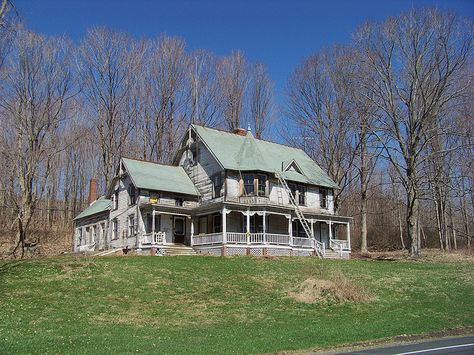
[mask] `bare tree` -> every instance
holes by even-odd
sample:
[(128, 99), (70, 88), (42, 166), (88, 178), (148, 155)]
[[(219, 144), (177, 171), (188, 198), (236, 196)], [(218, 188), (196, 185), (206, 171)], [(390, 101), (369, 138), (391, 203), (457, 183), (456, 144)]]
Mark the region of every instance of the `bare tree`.
[(219, 114), (219, 89), (216, 70), (217, 68), (217, 60), (216, 56), (209, 52), (203, 50), (199, 50), (190, 54), (188, 70), (188, 87), (190, 100), (190, 104), (187, 105), (191, 111), (188, 115), (192, 122), (202, 125), (212, 127), (220, 126), (222, 123)]
[(458, 19), (454, 14), (440, 12), (433, 9), (414, 9), (397, 17), (391, 18), (381, 23), (367, 24), (360, 29), (356, 36), (356, 42), (364, 50), (366, 63), (376, 74), (376, 80), (371, 79), (364, 82), (373, 94), (370, 98), (383, 113), (379, 123), (378, 135), (385, 148), (386, 157), (394, 164), (407, 192), (407, 214), (406, 219), (408, 236), (411, 242), (410, 252), (412, 256), (419, 256), (421, 242), (418, 223), (420, 192), (420, 180), (419, 169), (422, 159), (421, 154), (433, 135), (430, 129), (447, 103), (460, 94), (459, 90), (451, 90), (472, 50), (472, 23)]
[(252, 66), (251, 70), (249, 86), (249, 122), (254, 127), (255, 137), (260, 139), (267, 132), (272, 121), (274, 112), (273, 101), (273, 87), (266, 68), (263, 64), (257, 63)]
[(226, 127), (231, 130), (241, 127), (244, 115), (245, 101), (245, 96), (248, 88), (249, 76), (249, 70), (247, 60), (241, 51), (235, 51), (228, 57), (226, 57), (219, 62), (217, 70), (220, 95), (220, 111)]
[(16, 211), (16, 218), (17, 244), (13, 253), (20, 247), (23, 255), (30, 225), (39, 200), (43, 195), (50, 175), (53, 160), (62, 148), (58, 137), (58, 133), (66, 117), (65, 110), (72, 86), (72, 80), (70, 50), (71, 45), (62, 38), (45, 38), (20, 28), (13, 44), (12, 52), (6, 64), (8, 68), (5, 75), (3, 91), (0, 97), (0, 105), (5, 115), (4, 122), (3, 138), (10, 148), (3, 152), (8, 164), (13, 170), (9, 194)]
[(301, 146), (321, 165), (327, 170), (331, 178), (342, 188), (335, 193), (334, 204), (336, 212), (340, 205), (341, 195), (353, 177), (352, 171), (355, 154), (353, 135), (354, 131), (354, 115), (352, 110), (351, 93), (352, 72), (348, 60), (351, 53), (349, 49), (341, 47), (334, 47), (328, 50), (310, 57), (305, 60), (302, 65), (298, 66), (290, 78), (287, 91), (288, 99), (288, 114), (295, 124), (297, 132), (297, 137), (289, 137), (290, 141)]
[(130, 111), (134, 106), (129, 104), (133, 98), (131, 94), (139, 74), (133, 70), (140, 67), (140, 54), (129, 37), (125, 34), (114, 32), (108, 29), (95, 27), (89, 30), (79, 49), (79, 69), (83, 96), (87, 105), (88, 115), (95, 128), (96, 136), (100, 149), (102, 172), (104, 182), (107, 187), (113, 175), (113, 169), (119, 158), (123, 154), (126, 141), (134, 126), (134, 122)]

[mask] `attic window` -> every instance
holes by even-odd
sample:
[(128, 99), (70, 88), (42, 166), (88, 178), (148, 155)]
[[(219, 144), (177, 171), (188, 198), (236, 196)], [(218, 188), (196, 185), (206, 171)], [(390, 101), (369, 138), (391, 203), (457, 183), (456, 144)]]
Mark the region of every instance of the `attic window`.
[(285, 171), (292, 171), (296, 172), (300, 174), (303, 174), (301, 169), (295, 160), (294, 159), (289, 162), (285, 163), (285, 162), (282, 163), (284, 172)]

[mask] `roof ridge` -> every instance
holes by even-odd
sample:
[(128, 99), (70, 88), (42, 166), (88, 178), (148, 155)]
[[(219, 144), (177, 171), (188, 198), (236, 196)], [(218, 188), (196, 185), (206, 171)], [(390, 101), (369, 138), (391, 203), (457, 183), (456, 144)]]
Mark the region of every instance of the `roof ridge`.
[[(206, 129), (212, 130), (223, 133), (229, 134), (234, 136), (245, 137), (239, 134), (227, 131), (223, 129), (211, 127), (206, 126), (197, 124), (191, 124), (192, 126), (199, 127)], [(265, 139), (259, 138), (255, 138), (255, 135), (254, 138), (255, 140), (267, 143), (284, 146), (286, 147), (304, 152), (304, 150), (298, 147), (296, 147), (283, 143), (281, 143)]]
[(132, 160), (140, 162), (152, 164), (164, 166), (171, 167), (181, 168), (183, 167), (179, 165), (175, 165), (168, 163), (161, 163), (147, 160), (123, 156), (120, 158), (125, 159)]

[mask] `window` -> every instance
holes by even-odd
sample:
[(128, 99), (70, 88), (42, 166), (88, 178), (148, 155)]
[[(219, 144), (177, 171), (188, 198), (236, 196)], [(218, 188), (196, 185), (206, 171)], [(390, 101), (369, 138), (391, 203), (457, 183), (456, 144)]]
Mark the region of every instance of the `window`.
[(243, 177), (243, 189), (244, 187), (243, 194), (245, 196), (250, 196), (254, 195), (254, 175), (252, 174), (244, 174)]
[(326, 209), (327, 209), (328, 205), (327, 197), (328, 193), (327, 189), (321, 188), (319, 189), (320, 203), (320, 207)]
[[(153, 217), (152, 213), (146, 213), (144, 219), (145, 232), (148, 233), (152, 233), (153, 229)], [(161, 216), (156, 214), (155, 215), (155, 231), (157, 232), (161, 230)]]
[(82, 245), (83, 239), (83, 230), (84, 229), (80, 228), (78, 230), (78, 245)]
[(297, 188), (296, 184), (290, 183), (288, 183), (288, 186), (291, 192), (291, 193), (296, 200), (296, 194)]
[(216, 214), (214, 215), (213, 216), (213, 233), (218, 233), (222, 232), (222, 215), (220, 214)]
[(128, 188), (129, 199), (130, 205), (134, 205), (136, 202), (136, 193), (135, 186), (132, 184), (130, 184)]
[(213, 186), (213, 198), (216, 198), (221, 196), (221, 191), (223, 183), (222, 182), (222, 178), (221, 173), (216, 173), (218, 174), (214, 174), (211, 178)]
[(135, 234), (135, 215), (130, 215), (128, 218), (128, 236), (134, 236)]
[(183, 217), (174, 217), (174, 234), (180, 236), (184, 236), (185, 234), (185, 218)]
[(180, 207), (184, 206), (183, 205), (184, 199), (179, 197), (177, 198), (175, 198), (175, 206)]
[(118, 189), (114, 191), (113, 200), (113, 209), (116, 210), (118, 209), (118, 201), (119, 191)]
[(91, 242), (93, 243), (97, 242), (97, 231), (98, 227), (97, 226), (93, 226), (95, 227), (92, 227), (92, 238)]
[(118, 237), (119, 223), (117, 219), (114, 219), (112, 222), (112, 239), (118, 239)]
[(258, 178), (257, 187), (257, 195), (260, 196), (266, 196), (266, 185), (267, 177), (264, 175), (258, 175), (257, 180)]
[(302, 185), (298, 185), (298, 190), (299, 194), (298, 197), (298, 201), (299, 205), (305, 205), (306, 187)]
[(199, 216), (198, 227), (198, 233), (201, 234), (206, 234), (207, 232), (207, 216), (201, 216), (200, 218)]

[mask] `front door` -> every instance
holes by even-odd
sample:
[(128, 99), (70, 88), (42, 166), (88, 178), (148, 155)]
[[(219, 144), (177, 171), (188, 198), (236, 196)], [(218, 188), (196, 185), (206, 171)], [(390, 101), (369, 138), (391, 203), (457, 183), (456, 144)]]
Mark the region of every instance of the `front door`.
[(174, 224), (173, 228), (174, 236), (174, 242), (177, 243), (184, 243), (185, 237), (186, 227), (185, 229), (186, 223), (185, 217), (175, 216), (174, 219)]

